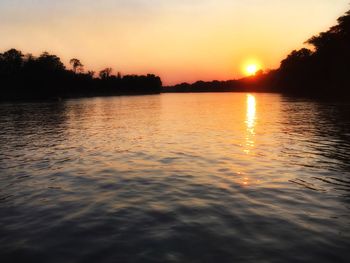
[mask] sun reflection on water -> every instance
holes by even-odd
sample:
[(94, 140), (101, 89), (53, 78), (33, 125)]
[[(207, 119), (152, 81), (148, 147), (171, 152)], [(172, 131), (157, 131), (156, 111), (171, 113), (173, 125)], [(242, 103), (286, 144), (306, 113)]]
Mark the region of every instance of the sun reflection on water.
[(252, 151), (251, 150), (255, 145), (255, 136), (256, 116), (256, 99), (254, 95), (248, 94), (247, 97), (247, 105), (246, 122), (245, 120), (246, 126), (246, 147), (244, 151), (244, 152), (248, 154)]

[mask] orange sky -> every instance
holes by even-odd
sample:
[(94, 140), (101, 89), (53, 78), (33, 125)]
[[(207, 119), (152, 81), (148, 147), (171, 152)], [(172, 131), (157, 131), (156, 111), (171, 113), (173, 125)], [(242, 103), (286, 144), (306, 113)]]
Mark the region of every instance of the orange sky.
[(306, 40), (314, 34), (327, 29), (336, 23), (336, 19), (349, 9), (349, 0), (193, 0), (94, 0), (0, 0), (0, 51), (13, 47), (36, 55), (45, 50), (59, 55), (66, 64), (72, 56), (81, 59), (86, 69), (98, 71), (107, 66), (113, 67), (115, 73), (120, 70), (123, 74), (134, 73), (138, 74), (153, 73), (160, 75), (166, 85), (187, 81), (192, 82), (197, 80), (230, 79), (241, 77), (244, 73), (242, 67), (252, 60), (259, 64), (265, 69), (278, 67), (280, 61), (293, 49), (300, 48)]

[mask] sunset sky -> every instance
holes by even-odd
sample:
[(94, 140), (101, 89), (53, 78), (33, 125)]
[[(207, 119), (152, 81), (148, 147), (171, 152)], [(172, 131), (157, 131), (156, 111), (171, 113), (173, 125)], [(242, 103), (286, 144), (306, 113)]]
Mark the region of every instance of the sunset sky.
[(316, 33), (326, 30), (336, 23), (336, 19), (350, 9), (349, 0), (136, 0), (0, 0), (0, 53), (12, 47), (37, 55), (44, 51), (49, 51), (60, 56), (66, 64), (72, 56), (81, 59), (86, 69), (98, 71), (107, 66), (113, 67), (115, 73), (120, 71), (124, 74), (134, 74), (154, 73), (161, 76), (165, 84), (174, 84), (179, 82), (217, 79), (221, 80), (241, 77), (244, 73), (243, 67), (250, 63), (256, 63), (265, 69), (278, 67), (280, 61), (293, 49), (302, 47), (304, 41)]

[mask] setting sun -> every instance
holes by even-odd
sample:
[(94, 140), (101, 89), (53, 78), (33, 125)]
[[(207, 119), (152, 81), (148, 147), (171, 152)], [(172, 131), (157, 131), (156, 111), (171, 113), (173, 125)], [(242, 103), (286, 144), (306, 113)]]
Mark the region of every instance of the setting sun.
[(252, 76), (256, 74), (257, 72), (263, 68), (263, 64), (260, 60), (255, 57), (256, 58), (252, 57), (251, 58), (245, 59), (241, 65), (241, 69), (243, 74), (246, 76)]
[(255, 64), (251, 64), (247, 66), (246, 67), (245, 71), (247, 75), (253, 75), (258, 71), (259, 67)]

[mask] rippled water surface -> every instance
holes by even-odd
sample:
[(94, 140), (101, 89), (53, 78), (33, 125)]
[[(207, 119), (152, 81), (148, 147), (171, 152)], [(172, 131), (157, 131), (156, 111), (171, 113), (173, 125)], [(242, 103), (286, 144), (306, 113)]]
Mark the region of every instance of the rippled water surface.
[(32, 103), (0, 104), (0, 262), (208, 262), (350, 262), (350, 104), (288, 98), (275, 94), (210, 93), (204, 94), (169, 94), (146, 96), (81, 99), (50, 103)]

